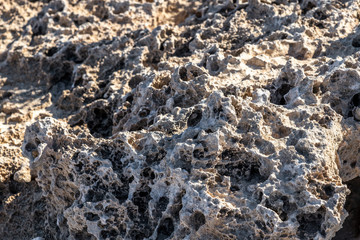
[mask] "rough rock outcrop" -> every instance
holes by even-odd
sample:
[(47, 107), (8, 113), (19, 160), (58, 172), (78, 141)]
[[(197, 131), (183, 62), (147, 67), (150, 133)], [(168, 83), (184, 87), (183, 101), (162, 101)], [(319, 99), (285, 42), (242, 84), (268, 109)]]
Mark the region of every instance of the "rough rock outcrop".
[(251, 0), (247, 1), (211, 0), (198, 1), (186, 0), (119, 1), (113, 0), (3, 0), (0, 5), (0, 225), (2, 239), (276, 239), (356, 239), (360, 234), (360, 224), (356, 217), (360, 210), (358, 185), (360, 173), (359, 129), (360, 113), (360, 32), (359, 28), (360, 10), (358, 1), (288, 0)]

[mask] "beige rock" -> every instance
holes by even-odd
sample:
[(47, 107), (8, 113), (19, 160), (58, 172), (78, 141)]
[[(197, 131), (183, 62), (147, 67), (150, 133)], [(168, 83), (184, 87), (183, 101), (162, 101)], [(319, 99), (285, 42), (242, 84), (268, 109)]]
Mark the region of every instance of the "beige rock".
[(48, 1), (2, 0), (0, 5), (0, 230), (2, 239), (295, 239), (357, 239), (358, 231), (360, 158), (359, 153), (360, 85), (359, 60), (359, 3), (355, 1), (316, 1), (252, 0), (247, 1), (137, 0), (58, 0)]

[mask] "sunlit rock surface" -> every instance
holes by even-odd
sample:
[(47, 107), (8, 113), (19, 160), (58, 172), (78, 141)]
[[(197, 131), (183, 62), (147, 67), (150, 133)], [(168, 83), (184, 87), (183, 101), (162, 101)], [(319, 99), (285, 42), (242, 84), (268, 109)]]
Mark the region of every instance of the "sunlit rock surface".
[(360, 149), (360, 58), (359, 1), (287, 0), (270, 1), (170, 0), (125, 1), (113, 0), (2, 0), (0, 6), (0, 239), (154, 239), (360, 239), (359, 203)]

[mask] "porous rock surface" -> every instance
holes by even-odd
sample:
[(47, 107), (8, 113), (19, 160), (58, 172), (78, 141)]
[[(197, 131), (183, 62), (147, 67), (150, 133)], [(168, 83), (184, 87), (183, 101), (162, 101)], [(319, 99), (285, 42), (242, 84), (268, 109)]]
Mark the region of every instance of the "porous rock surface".
[(360, 54), (359, 1), (291, 0), (202, 0), (146, 0), (1, 0), (0, 8), (0, 239), (249, 239), (358, 239), (360, 230), (360, 222), (353, 213), (359, 213), (359, 194), (354, 190), (359, 183), (360, 167), (360, 77), (359, 60)]

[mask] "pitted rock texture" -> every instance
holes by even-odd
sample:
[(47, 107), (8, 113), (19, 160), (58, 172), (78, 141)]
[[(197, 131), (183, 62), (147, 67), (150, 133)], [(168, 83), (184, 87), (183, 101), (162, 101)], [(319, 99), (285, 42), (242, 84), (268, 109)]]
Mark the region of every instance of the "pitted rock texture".
[(2, 0), (0, 5), (0, 230), (2, 239), (213, 239), (360, 239), (358, 215), (360, 208), (358, 187), (360, 172), (359, 129), (360, 113), (360, 56), (359, 1), (289, 0), (202, 0), (145, 0)]

